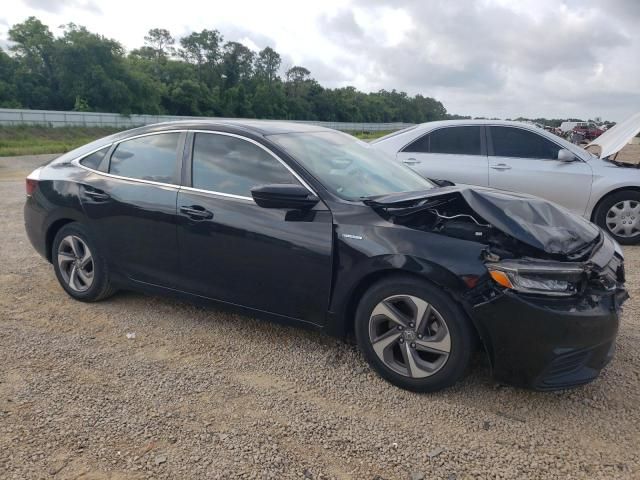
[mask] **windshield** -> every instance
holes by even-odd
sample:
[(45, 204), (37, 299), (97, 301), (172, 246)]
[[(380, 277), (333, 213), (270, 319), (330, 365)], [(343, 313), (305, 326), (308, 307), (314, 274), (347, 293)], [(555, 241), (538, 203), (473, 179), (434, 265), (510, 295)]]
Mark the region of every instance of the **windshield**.
[(341, 198), (348, 200), (356, 200), (366, 197), (393, 193), (431, 189), (434, 185), (404, 165), (396, 163), (388, 155), (343, 132), (322, 132), (293, 133), (269, 135), (269, 139), (281, 147), (294, 158), (329, 190)]

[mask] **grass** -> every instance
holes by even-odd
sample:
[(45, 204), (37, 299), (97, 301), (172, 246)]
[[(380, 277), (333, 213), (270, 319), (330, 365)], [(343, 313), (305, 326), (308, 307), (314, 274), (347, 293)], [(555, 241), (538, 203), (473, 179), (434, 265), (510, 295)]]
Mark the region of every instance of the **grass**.
[(354, 136), (362, 140), (373, 140), (381, 137), (390, 133), (392, 132), (390, 131), (377, 131), (373, 132), (347, 132)]
[(0, 156), (13, 156), (41, 154), (64, 153), (94, 140), (122, 130), (117, 128), (109, 127), (58, 127), (34, 126), (0, 126)]
[[(23, 126), (0, 126), (0, 156), (13, 156), (43, 154), (64, 153), (94, 140), (122, 130), (114, 127), (54, 127), (21, 125)], [(349, 132), (361, 140), (374, 140), (391, 132), (385, 131), (379, 132)]]

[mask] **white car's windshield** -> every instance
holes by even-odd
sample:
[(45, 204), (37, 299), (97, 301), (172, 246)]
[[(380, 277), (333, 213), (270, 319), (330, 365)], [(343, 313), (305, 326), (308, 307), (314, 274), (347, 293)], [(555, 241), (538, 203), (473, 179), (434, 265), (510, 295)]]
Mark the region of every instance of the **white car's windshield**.
[(294, 158), (329, 190), (341, 198), (348, 200), (357, 200), (362, 198), (393, 193), (431, 189), (434, 185), (404, 165), (395, 163), (387, 154), (374, 149), (366, 143), (344, 133), (324, 131), (320, 132), (292, 133), (270, 135), (269, 139), (281, 147)]

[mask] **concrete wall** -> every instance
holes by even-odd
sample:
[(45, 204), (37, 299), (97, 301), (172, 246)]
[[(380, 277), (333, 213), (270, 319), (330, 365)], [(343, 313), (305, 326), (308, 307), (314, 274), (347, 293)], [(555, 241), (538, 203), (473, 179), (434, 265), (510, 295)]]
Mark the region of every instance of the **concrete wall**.
[[(160, 115), (132, 115), (128, 116), (112, 113), (105, 113), (85, 112), (14, 109), (0, 109), (0, 125), (43, 125), (55, 127), (64, 126), (99, 126), (127, 128), (169, 121), (194, 119), (199, 120), (207, 119), (224, 120), (220, 117), (195, 117)], [(356, 132), (391, 131), (399, 130), (412, 125), (403, 123), (359, 123), (335, 122), (296, 121), (302, 123), (306, 123), (330, 128), (343, 131)]]

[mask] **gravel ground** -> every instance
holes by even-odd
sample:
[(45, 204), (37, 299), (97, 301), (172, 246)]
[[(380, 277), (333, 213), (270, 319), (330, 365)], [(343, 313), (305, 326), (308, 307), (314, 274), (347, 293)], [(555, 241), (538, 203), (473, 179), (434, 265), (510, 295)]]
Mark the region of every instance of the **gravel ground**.
[(32, 250), (21, 225), (25, 173), (48, 157), (0, 158), (0, 468), (0, 478), (131, 479), (155, 478), (460, 479), (552, 478), (593, 479), (640, 478), (640, 321), (637, 315), (640, 304), (640, 248), (625, 248), (631, 300), (626, 304), (615, 359), (594, 384), (559, 393), (538, 393), (496, 385), (490, 378), (487, 364), (479, 358), (463, 382), (446, 391), (430, 395), (413, 394), (394, 388), (369, 371), (355, 347), (323, 335), (163, 298), (123, 292), (102, 303), (88, 305), (71, 300), (56, 283), (51, 266)]

